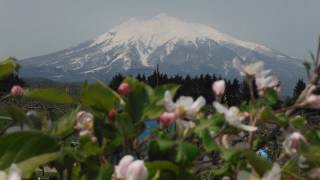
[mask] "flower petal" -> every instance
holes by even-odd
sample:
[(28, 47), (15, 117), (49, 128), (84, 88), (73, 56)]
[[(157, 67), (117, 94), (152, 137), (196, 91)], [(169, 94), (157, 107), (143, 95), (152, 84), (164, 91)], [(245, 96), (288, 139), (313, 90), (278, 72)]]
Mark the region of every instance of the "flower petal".
[(8, 180), (21, 180), (22, 174), (21, 170), (19, 169), (17, 165), (13, 164), (12, 164), (9, 170)]
[(213, 101), (213, 105), (217, 112), (222, 113), (226, 113), (228, 110), (226, 107), (219, 103), (215, 101), (214, 103)]
[(125, 177), (126, 174), (129, 166), (134, 160), (134, 157), (130, 155), (127, 155), (123, 157), (115, 168), (115, 169), (117, 176), (124, 177)]
[(179, 119), (176, 121), (176, 123), (179, 129), (183, 130), (184, 129), (190, 129), (195, 127), (195, 123), (191, 121), (187, 121)]
[(238, 70), (242, 76), (245, 76), (245, 71), (243, 67), (243, 66), (238, 58), (234, 58), (232, 62), (234, 67), (234, 68)]
[(264, 174), (262, 178), (262, 180), (280, 180), (281, 176), (281, 169), (279, 165), (280, 164), (274, 163), (271, 170)]
[(171, 95), (170, 91), (166, 91), (164, 97), (164, 103), (165, 109), (169, 112), (173, 112), (175, 108), (175, 103), (174, 105), (172, 94)]
[(191, 106), (187, 107), (186, 107), (185, 111), (186, 109), (187, 117), (190, 119), (194, 119), (197, 114), (204, 105), (205, 107), (206, 101), (202, 96), (198, 98)]
[(242, 125), (241, 123), (239, 128), (249, 132), (252, 132), (257, 130), (257, 127), (243, 124)]
[(175, 104), (177, 108), (178, 107), (180, 107), (178, 106), (186, 108), (191, 107), (194, 102), (192, 97), (182, 96), (180, 97), (179, 97)]
[(148, 177), (148, 172), (144, 164), (144, 161), (140, 160), (137, 160), (135, 161), (129, 165), (125, 178), (125, 180), (146, 180)]

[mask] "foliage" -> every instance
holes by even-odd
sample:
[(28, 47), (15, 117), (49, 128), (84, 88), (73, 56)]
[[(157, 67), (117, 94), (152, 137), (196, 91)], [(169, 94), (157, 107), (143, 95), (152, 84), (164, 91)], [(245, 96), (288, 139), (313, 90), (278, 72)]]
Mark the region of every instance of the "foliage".
[[(206, 83), (206, 87), (193, 86), (197, 88), (205, 88), (207, 98), (221, 105), (220, 110), (216, 105), (214, 109), (207, 100), (207, 106), (198, 108), (200, 100), (194, 102), (191, 97), (179, 98), (185, 85), (180, 86), (169, 81), (159, 82), (158, 73), (148, 78), (141, 76), (137, 79), (130, 77), (124, 78), (117, 76), (118, 83), (113, 82), (110, 87), (100, 81), (91, 84), (87, 82), (83, 83), (78, 99), (69, 96), (67, 92), (53, 88), (38, 89), (24, 88), (23, 97), (12, 97), (21, 100), (35, 100), (53, 103), (67, 104), (71, 107), (70, 111), (59, 117), (52, 117), (44, 111), (32, 115), (18, 106), (8, 105), (0, 113), (0, 121), (5, 120), (11, 122), (1, 130), (0, 143), (0, 170), (8, 172), (13, 163), (21, 169), (23, 178), (31, 179), (37, 176), (37, 169), (44, 167), (52, 167), (59, 178), (88, 179), (114, 179), (116, 174), (115, 167), (124, 155), (130, 154), (139, 159), (143, 159), (148, 172), (148, 179), (198, 179), (203, 175), (218, 178), (227, 176), (233, 179), (244, 175), (253, 176), (266, 179), (271, 170), (276, 169), (274, 164), (279, 164), (282, 169), (278, 173), (284, 177), (300, 179), (307, 179), (309, 171), (319, 167), (320, 133), (319, 126), (310, 125), (307, 117), (302, 114), (291, 113), (298, 107), (302, 109), (309, 107), (302, 102), (292, 106), (278, 108), (279, 99), (278, 94), (273, 88), (265, 88), (263, 96), (255, 94), (248, 94), (253, 85), (240, 84), (239, 80), (227, 81), (226, 93), (232, 95), (223, 97), (215, 97), (211, 91), (212, 77), (199, 77), (199, 81)], [(18, 70), (19, 65), (12, 59), (8, 59), (0, 64), (0, 80), (6, 77)], [(163, 125), (161, 117), (163, 112), (174, 113), (173, 123), (168, 126)], [(130, 88), (129, 94), (122, 95), (113, 90), (121, 83), (127, 83)], [(147, 120), (157, 120), (157, 127), (149, 129), (150, 133), (144, 138), (139, 137), (146, 129)], [(261, 157), (255, 152), (265, 146), (269, 147), (268, 158)], [(165, 98), (166, 91), (172, 93), (177, 98), (169, 99)], [(297, 132), (299, 136), (291, 137), (289, 132)], [(199, 95), (190, 91), (188, 95), (195, 97)], [(153, 79), (157, 79), (154, 84), (145, 82)], [(301, 90), (296, 90), (298, 100)], [(259, 127), (257, 131), (249, 127)], [(240, 87), (244, 87), (242, 91), (237, 91)], [(301, 83), (296, 89), (303, 87)], [(234, 106), (229, 108), (225, 105)]]

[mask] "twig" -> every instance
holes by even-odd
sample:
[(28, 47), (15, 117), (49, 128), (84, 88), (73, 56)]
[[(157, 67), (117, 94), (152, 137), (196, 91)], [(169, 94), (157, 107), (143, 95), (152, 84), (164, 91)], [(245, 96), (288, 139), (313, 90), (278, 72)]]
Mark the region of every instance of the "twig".
[(320, 78), (320, 64), (319, 66), (320, 58), (320, 40), (319, 38), (318, 51), (317, 49), (316, 62), (316, 66), (310, 79), (306, 87), (301, 93), (296, 101), (292, 107), (286, 111), (286, 113), (288, 116), (292, 114), (297, 108), (301, 107), (301, 105), (306, 98), (311, 94), (314, 89), (314, 88), (317, 84)]

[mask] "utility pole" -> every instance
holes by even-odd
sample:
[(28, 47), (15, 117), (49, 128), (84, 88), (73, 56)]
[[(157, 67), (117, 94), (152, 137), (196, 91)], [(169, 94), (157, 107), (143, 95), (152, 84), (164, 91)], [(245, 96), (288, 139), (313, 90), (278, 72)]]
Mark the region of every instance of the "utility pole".
[(159, 83), (159, 64), (157, 64), (156, 69), (156, 87), (158, 87)]

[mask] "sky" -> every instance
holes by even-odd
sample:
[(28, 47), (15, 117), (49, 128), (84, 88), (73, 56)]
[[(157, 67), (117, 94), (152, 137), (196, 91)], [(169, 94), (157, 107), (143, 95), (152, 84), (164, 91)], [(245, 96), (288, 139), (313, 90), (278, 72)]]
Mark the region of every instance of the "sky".
[(309, 57), (309, 51), (315, 51), (318, 38), (320, 34), (320, 0), (0, 0), (0, 58), (11, 56), (21, 59), (45, 54), (71, 47), (80, 43), (94, 38), (106, 32), (116, 25), (120, 24), (131, 18), (142, 19), (147, 19), (162, 13), (170, 15), (189, 22), (195, 22), (209, 25), (223, 32), (243, 40), (255, 42), (280, 51), (288, 55), (304, 59)]

